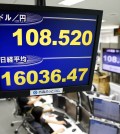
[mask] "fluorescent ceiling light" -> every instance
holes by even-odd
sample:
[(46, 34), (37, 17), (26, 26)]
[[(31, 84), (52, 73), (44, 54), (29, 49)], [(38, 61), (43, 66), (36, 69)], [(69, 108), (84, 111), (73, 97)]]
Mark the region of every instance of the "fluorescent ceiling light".
[(84, 1), (86, 0), (65, 0), (61, 2), (58, 4), (69, 6), (79, 3)]
[(108, 26), (102, 26), (101, 28), (102, 30), (109, 29), (119, 28), (119, 25), (110, 25)]
[(110, 33), (114, 31), (112, 30), (104, 30), (106, 31), (101, 31), (101, 33)]

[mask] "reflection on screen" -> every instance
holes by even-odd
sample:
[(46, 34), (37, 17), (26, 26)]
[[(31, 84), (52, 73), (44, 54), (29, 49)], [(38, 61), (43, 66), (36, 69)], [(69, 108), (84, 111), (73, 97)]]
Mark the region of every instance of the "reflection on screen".
[(77, 110), (76, 105), (72, 103), (67, 100), (66, 101), (65, 108), (65, 112), (73, 119), (76, 121), (77, 119), (76, 118), (77, 114)]
[(117, 127), (116, 127), (113, 125), (111, 125), (105, 124), (99, 121), (94, 120), (90, 120), (90, 133), (88, 134), (118, 134), (118, 130)]
[(77, 103), (79, 100), (77, 92), (74, 93), (66, 93), (65, 96), (72, 100), (76, 101)]
[(94, 116), (107, 119), (110, 120), (118, 122), (120, 122), (120, 107), (118, 103), (112, 102), (111, 102), (104, 100), (96, 98), (94, 98)]
[(86, 131), (87, 132), (88, 132), (89, 126), (89, 120), (90, 116), (91, 116), (89, 112), (87, 111), (82, 107), (80, 107), (80, 123), (82, 126)]

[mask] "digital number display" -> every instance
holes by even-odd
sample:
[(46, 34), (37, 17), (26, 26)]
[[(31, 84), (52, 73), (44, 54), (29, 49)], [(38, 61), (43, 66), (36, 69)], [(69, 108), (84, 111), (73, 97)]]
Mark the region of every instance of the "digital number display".
[[(42, 70), (38, 73), (34, 70), (29, 71), (26, 75), (24, 71), (19, 71), (15, 73), (13, 78), (11, 78), (11, 76), (10, 72), (6, 72), (3, 76), (2, 74), (2, 79), (6, 79), (6, 84), (7, 86), (11, 86), (11, 79), (14, 79), (14, 82), (15, 84), (20, 86), (25, 84), (26, 83), (30, 84), (31, 85), (37, 84), (37, 82), (40, 84), (46, 84), (50, 82), (51, 81), (52, 83), (67, 82), (65, 81), (70, 80), (74, 82), (75, 81), (78, 79), (77, 73), (80, 72), (82, 72), (80, 76), (79, 81), (83, 81), (84, 77), (88, 70), (88, 68), (79, 68), (78, 71), (75, 67), (67, 76), (66, 78), (62, 78), (61, 75), (61, 70), (57, 69), (52, 71), (50, 75), (50, 73), (49, 70)], [(42, 75), (42, 79), (38, 80), (39, 77), (38, 76), (39, 74)], [(33, 75), (33, 80), (32, 78)]]
[[(69, 30), (60, 30), (59, 39), (61, 41), (52, 41), (51, 36), (52, 33), (51, 32), (49, 29), (44, 29), (40, 31), (40, 35), (39, 35), (37, 30), (35, 29), (29, 29), (26, 33), (26, 39), (25, 39), (27, 44), (30, 46), (37, 46), (35, 45), (39, 44), (43, 46), (56, 45), (66, 46), (67, 45), (76, 46), (81, 45), (80, 37), (82, 40), (82, 44), (85, 46), (89, 46), (91, 44), (93, 36), (91, 31), (87, 30), (83, 33), (79, 30), (73, 30), (72, 32)], [(23, 44), (22, 39), (23, 41), (22, 35), (23, 37), (23, 31), (22, 29), (18, 29), (17, 31), (13, 33), (13, 37), (17, 37), (17, 42), (18, 46), (22, 46)], [(70, 41), (70, 37), (68, 36), (72, 35), (75, 36), (72, 41)], [(32, 33), (34, 37), (33, 41), (31, 41), (31, 37)], [(64, 40), (64, 41), (61, 40), (65, 39)]]
[[(83, 10), (75, 9), (59, 8), (59, 12), (56, 7), (43, 7), (39, 8), (30, 6), (31, 10), (30, 11), (28, 7), (23, 10), (22, 6), (13, 6), (10, 11), (5, 5), (0, 7), (0, 89), (3, 91), (25, 91), (38, 89), (40, 90), (44, 89), (57, 88), (83, 86), (91, 86), (93, 73), (91, 73), (91, 70), (95, 70), (93, 68), (94, 63), (93, 58), (95, 59), (95, 50), (97, 50), (97, 43), (95, 44), (99, 36), (100, 25), (101, 21), (98, 28), (98, 16), (100, 16), (100, 22), (102, 17), (102, 12), (97, 11), (94, 15), (94, 11), (89, 11), (83, 12)], [(96, 33), (97, 29), (99, 31)], [(1, 9), (4, 7), (4, 10)]]
[(103, 49), (103, 70), (104, 70), (112, 72), (120, 73), (120, 50), (118, 49)]

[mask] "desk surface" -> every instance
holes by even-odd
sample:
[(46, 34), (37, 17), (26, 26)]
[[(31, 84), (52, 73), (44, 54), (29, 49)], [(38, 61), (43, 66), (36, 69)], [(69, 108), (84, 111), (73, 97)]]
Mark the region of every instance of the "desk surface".
[(38, 101), (34, 103), (34, 106), (38, 106), (43, 107), (45, 111), (48, 110), (50, 110), (52, 107), (52, 97), (49, 95), (45, 96), (42, 96), (42, 98), (47, 102), (42, 103), (41, 101)]
[[(66, 130), (61, 134), (87, 134), (83, 132), (82, 132), (78, 126), (77, 126), (73, 120), (69, 118), (70, 119), (64, 119), (72, 125), (70, 128), (66, 128), (64, 125), (60, 125), (49, 123), (49, 126), (55, 131), (56, 131), (61, 128), (64, 128)], [(34, 106), (43, 106), (43, 104), (45, 109), (48, 109), (53, 106), (51, 106), (52, 101), (51, 96), (44, 96), (44, 98), (42, 95), (42, 99), (43, 98), (47, 101), (44, 103), (43, 103), (39, 101), (34, 104)], [(49, 119), (54, 120), (56, 120), (56, 115), (52, 116), (54, 117), (49, 117)], [(46, 116), (44, 113), (43, 118), (48, 118), (48, 117), (47, 113)], [(72, 130), (74, 129), (76, 129), (73, 133)], [(60, 110), (56, 110), (58, 111), (60, 112)], [(62, 111), (61, 111), (62, 113), (64, 112)], [(57, 109), (53, 109), (55, 110)]]
[[(83, 132), (82, 132), (78, 126), (70, 119), (64, 119), (72, 125), (70, 128), (66, 128), (64, 125), (60, 125), (49, 123), (49, 126), (55, 131), (56, 131), (61, 128), (64, 128), (65, 131), (61, 134), (87, 134)], [(52, 117), (49, 117), (50, 120), (56, 120), (56, 116)], [(72, 130), (75, 129), (75, 130), (73, 133)], [(45, 118), (46, 118), (46, 116), (42, 116)]]

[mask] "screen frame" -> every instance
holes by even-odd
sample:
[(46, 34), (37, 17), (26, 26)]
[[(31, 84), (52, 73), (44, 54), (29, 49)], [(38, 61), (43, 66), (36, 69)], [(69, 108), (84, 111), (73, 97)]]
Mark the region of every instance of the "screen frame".
[[(99, 99), (101, 98), (93, 98), (93, 116), (104, 119), (102, 117), (98, 116), (95, 116), (94, 107), (94, 101), (95, 99)], [(103, 100), (105, 99), (102, 99), (101, 100), (113, 103), (117, 103), (119, 106), (119, 111), (120, 109), (120, 104), (118, 102)], [(120, 121), (118, 121), (107, 118), (104, 118), (105, 119), (119, 123), (120, 123)], [(120, 110), (119, 113), (120, 115)], [(120, 118), (118, 119), (120, 120)]]
[(88, 134), (90, 134), (90, 126), (91, 122), (90, 124), (91, 120), (93, 120), (100, 123), (101, 124), (109, 126), (117, 129), (117, 134), (118, 134), (119, 130), (118, 127), (112, 124), (109, 124), (105, 122), (91, 118), (90, 117), (89, 124), (89, 130)]
[(119, 47), (118, 49), (116, 48), (103, 48), (102, 51), (102, 70), (105, 71), (112, 73), (119, 74), (120, 74), (120, 73), (116, 72), (115, 72), (108, 70), (103, 69), (103, 51), (106, 50), (111, 49), (115, 50), (119, 50), (120, 51)]
[[(77, 92), (80, 91), (87, 91), (91, 90), (92, 82), (93, 78), (94, 70), (96, 59), (97, 52), (99, 39), (101, 23), (102, 23), (102, 17), (103, 11), (99, 10), (80, 9), (72, 8), (55, 7), (49, 7), (45, 6), (45, 7), (22, 5), (3, 4), (0, 4), (0, 10), (3, 11), (14, 11), (31, 12), (36, 13), (41, 11), (48, 12), (63, 13), (76, 14), (91, 15), (95, 15), (97, 16), (96, 29), (95, 34), (96, 36), (94, 40), (94, 44), (92, 56), (91, 66), (90, 68), (91, 72), (90, 72), (88, 85), (75, 86), (63, 87), (63, 93)], [(28, 89), (29, 90), (25, 89), (27, 90), (6, 91), (4, 91), (0, 90), (0, 98), (6, 98), (19, 97), (23, 96), (25, 97), (30, 96), (30, 90)], [(32, 90), (36, 90), (38, 89), (34, 89)], [(41, 88), (40, 90), (42, 90)]]

